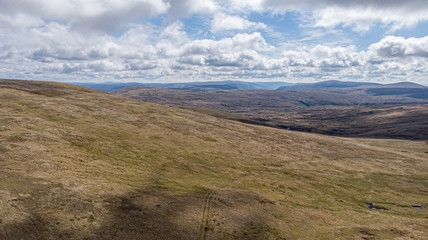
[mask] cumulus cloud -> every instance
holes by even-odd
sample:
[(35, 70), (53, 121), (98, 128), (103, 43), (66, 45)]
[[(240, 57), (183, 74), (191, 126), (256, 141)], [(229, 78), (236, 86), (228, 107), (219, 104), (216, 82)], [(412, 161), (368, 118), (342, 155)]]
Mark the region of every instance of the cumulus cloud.
[(417, 9), (422, 6), (426, 6), (426, 1), (422, 0), (390, 1), (392, 0), (349, 0), (345, 1), (339, 0), (298, 0), (300, 1), (292, 0), (258, 0), (254, 1), (232, 0), (238, 3), (237, 5), (241, 5), (246, 4), (258, 10), (267, 8), (272, 9), (276, 9), (276, 11), (281, 11), (294, 10), (304, 8), (321, 8), (327, 6), (333, 6), (344, 7), (348, 8), (365, 6), (379, 8), (398, 8)]
[(190, 41), (189, 40), (186, 32), (182, 30), (184, 26), (182, 22), (175, 22), (169, 25), (161, 32), (160, 37), (162, 40), (169, 41), (169, 42), (173, 41), (177, 44), (178, 44)]
[(335, 67), (346, 67), (357, 66), (362, 65), (363, 60), (360, 54), (356, 50), (355, 46), (343, 47), (329, 47), (321, 45), (318, 45), (309, 51), (310, 55), (316, 57), (318, 66)]
[(269, 51), (273, 47), (266, 43), (266, 42), (259, 32), (250, 34), (238, 34), (230, 38), (224, 38), (218, 41), (205, 39), (206, 40), (197, 40), (183, 45), (177, 53), (178, 58), (178, 62), (186, 64), (203, 66), (226, 67), (238, 67), (253, 68), (261, 57), (258, 51)]
[(374, 23), (379, 22), (391, 26), (392, 31), (405, 27), (413, 26), (422, 21), (428, 20), (428, 2), (424, 0), (391, 1), (387, 0), (350, 0), (346, 1), (338, 0), (260, 0), (247, 1), (239, 0), (226, 1), (218, 0), (199, 1), (195, 0), (133, 0), (129, 1), (113, 0), (41, 0), (37, 1), (31, 0), (0, 0), (0, 26), (13, 28), (17, 27), (26, 27), (39, 25), (44, 21), (56, 21), (67, 22), (74, 30), (113, 32), (130, 21), (165, 14), (170, 18), (175, 20), (194, 14), (199, 14), (207, 16), (213, 16), (212, 30), (215, 32), (221, 30), (239, 30), (251, 28), (255, 29), (266, 27), (261, 23), (256, 23), (243, 18), (242, 13), (249, 15), (252, 11), (262, 12), (283, 13), (290, 11), (312, 12), (313, 24), (320, 27), (334, 27), (340, 25), (349, 26), (358, 31), (367, 31)]
[(211, 25), (211, 31), (213, 32), (217, 32), (225, 30), (246, 30), (265, 29), (267, 26), (263, 23), (252, 22), (246, 19), (244, 19), (238, 16), (231, 16), (224, 14), (220, 13), (220, 14), (215, 15)]
[(421, 57), (428, 58), (428, 36), (421, 38), (410, 38), (406, 39), (402, 37), (391, 36), (387, 36), (379, 42), (371, 45), (368, 50), (371, 56), (383, 58), (392, 58), (415, 57)]
[[(292, 42), (284, 35), (279, 42), (273, 42), (269, 32), (275, 29), (269, 25), (270, 16), (291, 11), (299, 12), (306, 17), (305, 24), (324, 34), (316, 37), (322, 39), (326, 31), (322, 29), (346, 25), (357, 31), (367, 31), (375, 22), (390, 26), (391, 30), (412, 26), (427, 19), (428, 2), (419, 0), (397, 1), (375, 0), (352, 0), (348, 1), (330, 0), (257, 0), (251, 1), (235, 0), (231, 1), (215, 0), (202, 1), (192, 0), (133, 0), (129, 1), (111, 0), (18, 0), (12, 1), (0, 0), (0, 73), (3, 77), (22, 78), (82, 80), (109, 79), (176, 80), (196, 80), (254, 78), (286, 81), (316, 79), (346, 78), (372, 80), (401, 78), (425, 79), (428, 74), (428, 37), (408, 38), (397, 36), (388, 36), (364, 49), (351, 41), (319, 42), (304, 45), (307, 38)], [(255, 12), (268, 17), (255, 20), (251, 16)], [(340, 28), (328, 30), (335, 37)]]
[(386, 9), (369, 7), (362, 7), (349, 9), (342, 7), (331, 7), (315, 11), (315, 26), (320, 27), (335, 27), (342, 24), (350, 27), (356, 31), (368, 31), (373, 24), (378, 22), (387, 25), (391, 25), (391, 32), (406, 27), (411, 27), (421, 21), (427, 20), (428, 18), (427, 12), (428, 8), (416, 9), (412, 10), (412, 15), (404, 8), (392, 8)]
[[(421, 80), (427, 74), (428, 64), (426, 60), (428, 56), (428, 37), (418, 38), (407, 38), (388, 36), (363, 51), (358, 51), (355, 46), (331, 46), (320, 44), (313, 46), (287, 47), (282, 50), (267, 43), (261, 33), (240, 33), (217, 40), (211, 39), (192, 40), (183, 30), (183, 22), (174, 22), (166, 26), (162, 31), (158, 32), (149, 25), (136, 25), (123, 34), (119, 39), (105, 35), (91, 36), (70, 31), (70, 26), (52, 22), (41, 28), (36, 28), (31, 31), (31, 37), (17, 45), (12, 42), (1, 42), (0, 47), (2, 53), (0, 57), (0, 65), (14, 63), (16, 68), (1, 68), (2, 74), (31, 73), (31, 77), (54, 76), (60, 77), (62, 73), (67, 79), (93, 79), (99, 77), (104, 79), (116, 78), (133, 79), (137, 77), (148, 79), (196, 80), (247, 78), (267, 78), (291, 81), (295, 80), (314, 79), (318, 80), (336, 78), (347, 79), (343, 76), (352, 76), (352, 80), (375, 79), (380, 80), (397, 79), (402, 72)], [(13, 38), (20, 39), (22, 33), (18, 32)]]
[(217, 11), (219, 7), (218, 3), (216, 1), (212, 0), (206, 0), (202, 1), (198, 0), (170, 0), (166, 2), (168, 2), (170, 6), (169, 13), (172, 18), (177, 18), (190, 15), (193, 14), (197, 14), (208, 15), (213, 13)]
[(255, 32), (251, 34), (243, 33), (245, 34), (237, 34), (230, 38), (224, 38), (218, 41), (214, 40), (207, 39), (201, 40), (196, 40), (184, 45), (182, 49), (183, 49), (181, 54), (188, 55), (202, 54), (207, 55), (205, 54), (227, 53), (240, 51), (250, 49), (258, 51), (264, 51), (268, 50), (273, 47), (266, 43), (266, 42), (262, 35), (258, 32)]
[(406, 27), (410, 27), (422, 21), (428, 20), (428, 2), (424, 0), (410, 0), (402, 1), (380, 0), (349, 0), (345, 1), (341, 0), (263, 0), (248, 1), (240, 0), (233, 0), (231, 4), (231, 8), (238, 12), (243, 11), (273, 12), (278, 14), (291, 11), (310, 12), (313, 14), (314, 26), (325, 27), (335, 27), (339, 25), (349, 26), (358, 31), (366, 31), (375, 23), (379, 22), (387, 25), (391, 25), (391, 30), (394, 31)]
[[(51, 0), (16, 0), (12, 1), (6, 0), (0, 0), (0, 12), (1, 18), (13, 17), (25, 15), (29, 18), (34, 18), (31, 22), (50, 21), (60, 21), (70, 23), (73, 28), (96, 31), (114, 31), (116, 28), (130, 20), (140, 17), (146, 17), (155, 16), (167, 12), (170, 6), (169, 3), (161, 0), (134, 0), (130, 1), (112, 0), (63, 0), (59, 1)], [(29, 23), (21, 23), (25, 25)]]
[(7, 29), (22, 30), (26, 28), (33, 27), (42, 26), (45, 22), (39, 18), (28, 15), (22, 14), (17, 14), (13, 16), (7, 15), (1, 15), (0, 13), (0, 28)]

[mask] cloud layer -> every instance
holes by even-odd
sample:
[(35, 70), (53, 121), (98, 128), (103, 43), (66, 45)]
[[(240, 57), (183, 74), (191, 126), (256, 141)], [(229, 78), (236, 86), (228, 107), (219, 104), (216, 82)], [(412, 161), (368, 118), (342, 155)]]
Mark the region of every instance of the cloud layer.
[[(237, 79), (248, 80), (311, 81), (327, 79), (378, 81), (401, 81), (410, 80), (427, 84), (428, 68), (428, 37), (405, 37), (394, 35), (394, 31), (412, 26), (427, 20), (428, 4), (424, 1), (413, 0), (405, 1), (354, 1), (316, 0), (284, 1), (274, 0), (244, 1), (148, 0), (121, 1), (117, 0), (66, 0), (60, 1), (38, 0), (20, 0), (10, 1), (0, 0), (0, 73), (3, 77), (54, 80), (91, 81), (121, 80), (132, 81), (179, 81)], [(301, 24), (310, 29), (329, 29), (341, 27), (349, 27), (358, 34), (369, 30), (376, 24), (385, 24), (390, 35), (381, 36), (366, 49), (357, 48), (357, 43), (347, 45), (324, 42), (313, 44), (283, 40), (279, 43), (270, 41), (273, 36), (288, 34), (276, 31), (269, 22), (261, 18), (251, 19), (252, 14), (285, 15), (290, 11), (299, 13)], [(199, 23), (188, 23), (197, 19)]]
[(386, 0), (301, 0), (257, 0), (253, 1), (237, 0), (233, 0), (232, 4), (237, 11), (241, 11), (244, 9), (248, 11), (260, 11), (258, 12), (270, 11), (276, 13), (282, 13), (290, 11), (307, 11), (312, 13), (312, 18), (316, 26), (329, 27), (334, 27), (341, 24), (352, 27), (358, 31), (366, 31), (375, 23), (379, 22), (384, 24), (391, 25), (393, 30), (413, 26), (419, 22), (428, 20), (428, 2), (423, 0), (408, 0), (404, 1)]

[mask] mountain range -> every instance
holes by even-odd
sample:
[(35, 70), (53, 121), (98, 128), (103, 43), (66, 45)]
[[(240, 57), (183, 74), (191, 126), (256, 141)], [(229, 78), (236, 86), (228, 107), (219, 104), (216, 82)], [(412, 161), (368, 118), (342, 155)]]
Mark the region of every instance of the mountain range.
[(298, 83), (276, 82), (256, 82), (234, 81), (220, 81), (198, 82), (174, 83), (148, 83), (132, 82), (128, 83), (108, 82), (97, 83), (85, 82), (70, 82), (70, 84), (87, 87), (108, 92), (123, 88), (140, 86), (141, 87), (149, 87), (166, 88), (180, 90), (205, 91), (222, 90), (245, 89), (253, 89), (276, 90), (282, 91), (285, 90), (308, 89), (333, 88), (371, 87), (402, 88), (426, 88), (425, 86), (410, 82), (404, 82), (389, 84), (384, 84), (365, 82), (348, 82), (333, 80), (325, 81), (314, 83)]
[(286, 86), (291, 85), (290, 83), (280, 82), (255, 82), (233, 81), (212, 81), (208, 82), (200, 82), (178, 83), (118, 83), (114, 82), (96, 83), (83, 83), (71, 82), (71, 84), (87, 87), (104, 91), (108, 92), (128, 87), (134, 87), (139, 86), (164, 88), (185, 90), (200, 91), (224, 90), (239, 89), (262, 89), (273, 90), (277, 89), (282, 86)]

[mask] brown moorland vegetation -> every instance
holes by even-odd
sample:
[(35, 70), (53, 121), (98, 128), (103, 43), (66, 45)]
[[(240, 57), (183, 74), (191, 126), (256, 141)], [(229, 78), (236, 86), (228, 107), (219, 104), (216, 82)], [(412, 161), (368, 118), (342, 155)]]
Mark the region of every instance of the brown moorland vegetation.
[[(0, 239), (394, 239), (422, 239), (428, 235), (427, 208), (416, 209), (411, 206), (428, 205), (428, 144), (422, 141), (352, 138), (344, 138), (297, 132), (246, 124), (190, 110), (133, 100), (86, 88), (59, 83), (26, 81), (0, 80)], [(388, 210), (369, 209), (366, 202)]]
[[(227, 90), (205, 92), (154, 88), (140, 87), (123, 88), (112, 92), (112, 94), (150, 102), (211, 109), (232, 113), (252, 121), (251, 123), (301, 131), (348, 137), (360, 137), (428, 140), (428, 89), (421, 86), (417, 88), (409, 88), (404, 84), (392, 85), (388, 89), (384, 86), (369, 88), (340, 88), (278, 91), (260, 90)], [(197, 111), (204, 111), (206, 110), (193, 108)]]

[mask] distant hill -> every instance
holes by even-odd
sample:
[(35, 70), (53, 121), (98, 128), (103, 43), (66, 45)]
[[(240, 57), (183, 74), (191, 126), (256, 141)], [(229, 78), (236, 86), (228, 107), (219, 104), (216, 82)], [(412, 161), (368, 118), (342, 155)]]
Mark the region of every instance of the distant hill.
[(418, 84), (411, 82), (400, 82), (398, 83), (387, 84), (376, 86), (379, 88), (421, 88), (428, 89), (428, 87)]
[(259, 89), (274, 90), (278, 88), (278, 87), (290, 85), (290, 83), (282, 82), (254, 82), (232, 81), (210, 81), (208, 82), (201, 82), (179, 83), (117, 83), (113, 82), (99, 83), (70, 83), (72, 84), (91, 88), (108, 92), (128, 87), (134, 87), (139, 86), (164, 88), (185, 90), (198, 91), (226, 90), (239, 89)]
[(426, 88), (426, 87), (418, 84), (407, 82), (391, 84), (382, 84), (362, 82), (329, 81), (320, 82), (316, 83), (298, 84), (283, 82), (256, 82), (234, 81), (208, 81), (206, 82), (171, 83), (141, 83), (137, 82), (129, 83), (107, 82), (101, 83), (90, 83), (80, 82), (70, 83), (72, 84), (104, 91), (109, 92), (128, 87), (152, 87), (174, 89), (180, 90), (201, 91), (203, 92), (221, 90), (249, 89), (272, 90), (284, 91), (287, 90), (305, 90), (316, 89), (339, 88), (372, 87), (391, 88)]
[[(321, 106), (330, 105), (342, 106), (363, 105), (380, 105), (403, 104), (428, 104), (428, 100), (418, 95), (411, 95), (415, 90), (415, 88), (395, 88), (396, 92), (389, 93), (390, 88), (332, 88), (306, 89), (279, 91), (246, 89), (219, 90), (204, 92), (193, 91), (162, 88), (140, 87), (134, 87), (130, 88), (125, 88), (110, 92), (113, 94), (145, 101), (149, 101), (166, 104), (189, 105), (199, 107), (213, 108), (223, 111), (227, 111), (233, 108), (276, 108), (299, 107)], [(424, 93), (428, 88), (418, 88), (417, 90)]]
[(428, 102), (426, 88), (375, 88), (333, 88), (301, 89), (281, 91), (259, 90), (222, 90), (205, 92), (141, 87), (126, 88), (111, 92), (112, 94), (150, 102), (213, 109), (236, 114), (254, 121), (253, 123), (310, 132), (314, 132), (340, 136), (359, 136), (414, 139), (428, 139)]
[(398, 95), (405, 96), (413, 98), (426, 99), (428, 99), (428, 88), (409, 88), (411, 87), (401, 88), (396, 87), (394, 88), (389, 88), (383, 87), (381, 88), (371, 88), (366, 90), (366, 92), (374, 95), (375, 96), (391, 96)]
[(291, 90), (304, 89), (310, 89), (331, 88), (343, 88), (364, 87), (368, 87), (381, 86), (381, 84), (364, 82), (349, 82), (332, 80), (330, 81), (326, 81), (314, 83), (308, 83), (298, 84), (287, 86), (282, 86), (276, 89), (279, 91)]

